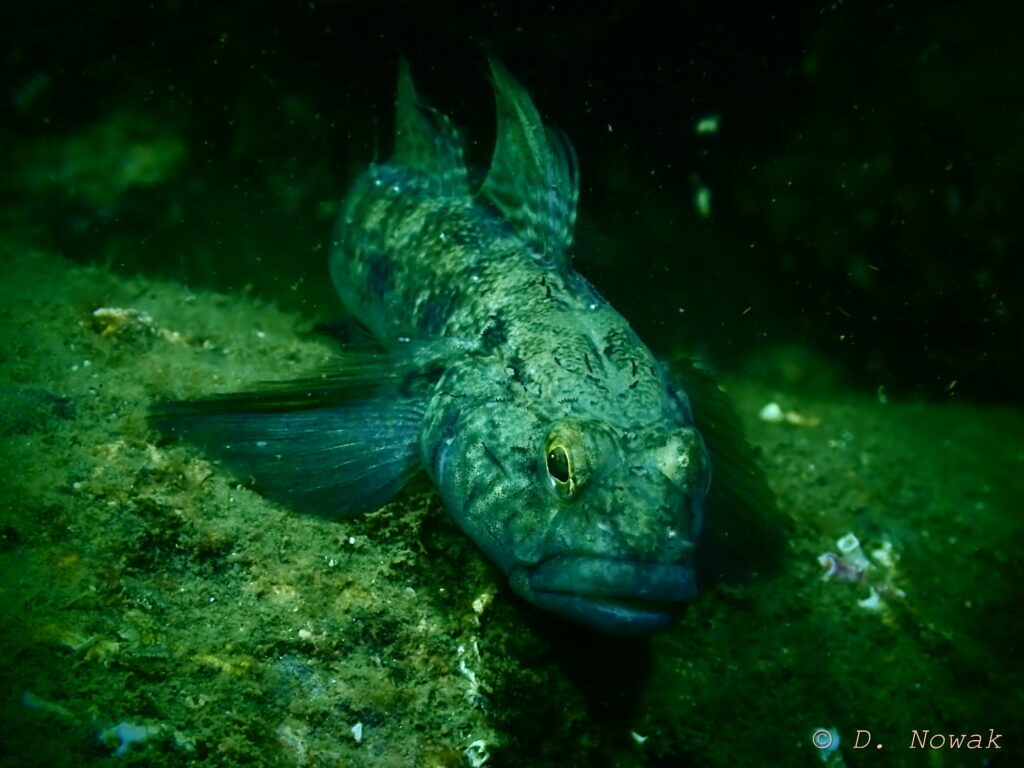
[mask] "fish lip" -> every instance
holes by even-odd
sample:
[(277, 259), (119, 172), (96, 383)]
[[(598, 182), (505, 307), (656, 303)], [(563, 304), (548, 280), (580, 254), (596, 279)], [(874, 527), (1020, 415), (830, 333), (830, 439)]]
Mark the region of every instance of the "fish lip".
[(573, 621), (608, 633), (622, 635), (641, 635), (663, 628), (671, 622), (683, 602), (693, 598), (698, 593), (692, 565), (677, 563), (650, 563), (587, 555), (563, 554), (550, 557), (535, 566), (518, 566), (511, 575), (511, 585), (518, 594), (539, 607)]
[(528, 599), (535, 605), (567, 620), (611, 635), (628, 636), (644, 635), (667, 627), (677, 614), (677, 605), (657, 604), (646, 607), (639, 607), (629, 603), (606, 598), (583, 596), (569, 593), (534, 591)]
[(697, 591), (693, 570), (689, 564), (634, 561), (589, 555), (562, 554), (547, 558), (532, 569), (529, 578), (531, 588), (536, 591), (570, 593), (588, 597), (625, 598), (632, 600), (679, 602), (693, 598)]

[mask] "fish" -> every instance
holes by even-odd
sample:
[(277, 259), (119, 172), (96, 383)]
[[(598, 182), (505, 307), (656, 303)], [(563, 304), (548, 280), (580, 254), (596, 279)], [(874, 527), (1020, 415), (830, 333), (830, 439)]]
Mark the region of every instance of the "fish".
[(704, 587), (726, 579), (729, 561), (763, 562), (764, 541), (779, 542), (771, 493), (722, 390), (695, 364), (660, 362), (628, 323), (575, 268), (572, 260), (580, 176), (573, 146), (561, 130), (544, 122), (526, 89), (493, 57), (488, 61), (498, 117), (492, 161), (481, 183), (472, 185), (460, 133), (449, 117), (420, 98), (405, 59), (399, 64), (394, 154), (359, 175), (342, 201), (330, 248), (329, 269), (338, 297), (357, 328), (328, 367), (305, 379), (274, 383), (252, 391), (156, 404), (150, 418), (162, 432), (194, 442), (254, 483), (268, 497), (330, 518), (380, 509), (421, 471), (431, 479), (449, 516), (505, 575), (514, 594), (562, 619), (614, 635), (643, 635), (666, 627)]

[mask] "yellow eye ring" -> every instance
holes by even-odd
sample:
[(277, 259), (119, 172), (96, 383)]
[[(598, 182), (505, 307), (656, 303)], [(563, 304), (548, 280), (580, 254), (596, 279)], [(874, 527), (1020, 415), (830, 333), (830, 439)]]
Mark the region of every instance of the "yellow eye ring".
[(593, 436), (587, 433), (587, 426), (585, 422), (566, 418), (552, 424), (543, 444), (543, 452), (538, 451), (538, 473), (541, 480), (546, 481), (550, 490), (560, 499), (564, 501), (574, 500), (584, 489), (593, 470), (597, 451)]

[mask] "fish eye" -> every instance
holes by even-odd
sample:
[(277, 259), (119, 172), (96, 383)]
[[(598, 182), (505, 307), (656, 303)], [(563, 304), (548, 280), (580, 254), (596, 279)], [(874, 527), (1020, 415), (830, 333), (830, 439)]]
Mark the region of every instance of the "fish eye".
[(543, 451), (539, 453), (538, 471), (541, 477), (546, 473), (546, 481), (549, 488), (557, 498), (566, 501), (576, 498), (586, 484), (592, 472), (594, 450), (592, 442), (580, 424), (570, 420), (562, 420), (552, 425), (543, 445)]
[(568, 453), (563, 445), (555, 445), (549, 449), (546, 455), (546, 464), (549, 475), (559, 484), (568, 484), (571, 478), (571, 468)]

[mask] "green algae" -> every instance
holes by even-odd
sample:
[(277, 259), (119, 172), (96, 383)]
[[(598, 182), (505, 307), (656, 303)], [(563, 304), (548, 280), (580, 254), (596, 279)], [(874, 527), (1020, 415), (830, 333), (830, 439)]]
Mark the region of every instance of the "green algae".
[[(84, 764), (110, 755), (98, 735), (121, 721), (146, 724), (154, 735), (124, 750), (124, 762), (213, 765), (234, 761), (261, 764), (430, 764), (431, 755), (458, 755), (475, 740), (497, 740), (474, 700), (477, 694), (465, 671), (478, 665), (474, 600), (493, 583), (465, 578), (484, 569), (472, 560), (463, 574), (440, 577), (424, 550), (465, 546), (453, 527), (423, 520), (438, 509), (431, 495), (414, 491), (399, 505), (358, 521), (328, 522), (296, 515), (270, 505), (187, 447), (160, 443), (145, 422), (145, 405), (155, 397), (179, 396), (317, 367), (330, 351), (322, 341), (302, 341), (301, 322), (259, 302), (192, 293), (179, 286), (113, 278), (102, 270), (77, 268), (49, 255), (16, 256), (4, 286), (5, 344), (4, 466), (32, 469), (8, 474), (3, 490), (3, 526), (9, 543), (4, 554), (4, 655), (14, 661), (5, 681), (5, 720), (32, 734), (56, 728), (65, 738), (52, 751), (67, 764)], [(9, 745), (17, 759), (28, 762), (37, 748), (29, 739)], [(445, 569), (460, 558), (444, 558)]]

